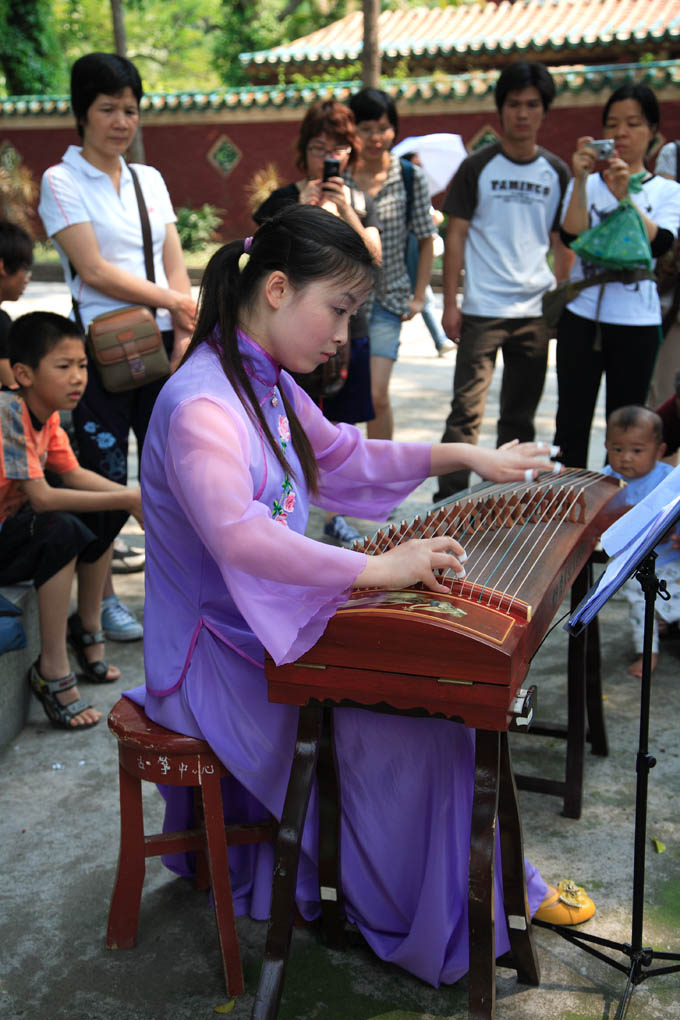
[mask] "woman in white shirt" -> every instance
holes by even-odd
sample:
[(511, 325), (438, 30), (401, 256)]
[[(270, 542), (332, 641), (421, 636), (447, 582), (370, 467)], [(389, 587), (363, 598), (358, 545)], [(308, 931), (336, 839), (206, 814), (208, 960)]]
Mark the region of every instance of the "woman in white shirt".
[[(661, 307), (654, 280), (634, 273), (626, 279), (584, 287), (568, 305), (557, 328), (558, 405), (555, 442), (561, 449), (563, 462), (570, 467), (587, 467), (589, 433), (602, 374), (606, 377), (606, 415), (625, 405), (644, 405), (660, 341)], [(630, 196), (640, 214), (650, 243), (652, 256), (659, 256), (669, 249), (680, 224), (680, 186), (648, 171), (644, 163), (659, 125), (659, 106), (653, 91), (644, 85), (629, 83), (616, 90), (605, 105), (602, 118), (604, 138), (614, 140), (615, 150), (604, 166), (591, 145), (591, 136), (579, 137), (572, 161), (574, 177), (564, 198), (561, 234), (564, 244), (570, 244), (578, 234), (608, 218), (628, 194), (630, 177), (643, 173), (641, 190)], [(572, 282), (594, 278), (605, 270), (577, 257), (571, 271)]]
[[(195, 306), (167, 189), (160, 173), (147, 165), (135, 165), (150, 223), (156, 283), (147, 280), (139, 208), (130, 169), (124, 159), (138, 127), (142, 82), (133, 63), (115, 54), (91, 53), (74, 62), (71, 74), (71, 102), (83, 147), (69, 146), (60, 163), (43, 174), (39, 211), (46, 230), (57, 248), (74, 301), (74, 317), (79, 317), (85, 331), (95, 316), (135, 303), (153, 308), (172, 365), (178, 363), (188, 343), (194, 320)], [(73, 414), (80, 464), (124, 485), (126, 481), (129, 429), (134, 431), (140, 453), (153, 405), (162, 383), (154, 383), (116, 395), (103, 389), (94, 365), (90, 362), (86, 392)], [(107, 587), (103, 616), (105, 636), (119, 640), (132, 640), (142, 636), (142, 627)]]

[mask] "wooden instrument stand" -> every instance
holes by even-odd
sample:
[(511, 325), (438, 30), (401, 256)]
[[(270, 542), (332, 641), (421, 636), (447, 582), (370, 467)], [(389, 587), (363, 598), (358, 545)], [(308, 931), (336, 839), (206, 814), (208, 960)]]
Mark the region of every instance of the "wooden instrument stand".
[[(495, 1014), (496, 962), (495, 948), (494, 873), (497, 828), (500, 823), (504, 896), (511, 950), (500, 962), (516, 970), (521, 983), (539, 984), (539, 968), (528, 915), (524, 859), (517, 793), (512, 771), (507, 732), (478, 730), (476, 736), (475, 778), (471, 836), (468, 911), (470, 957), (469, 980), (469, 1017), (473, 1020), (492, 1020)], [(423, 711), (400, 711), (381, 704), (374, 708), (344, 700), (324, 699), (323, 703), (314, 699), (301, 708), (295, 753), (278, 837), (271, 914), (265, 952), (252, 1020), (275, 1020), (278, 1014), (292, 934), (300, 845), (312, 786), (318, 767), (320, 800), (320, 850), (319, 871), (323, 928), (329, 946), (342, 949), (345, 941), (338, 846), (339, 802), (331, 739), (331, 710), (333, 706), (362, 708), (404, 715), (428, 715)], [(530, 712), (532, 692), (526, 692), (525, 709)]]

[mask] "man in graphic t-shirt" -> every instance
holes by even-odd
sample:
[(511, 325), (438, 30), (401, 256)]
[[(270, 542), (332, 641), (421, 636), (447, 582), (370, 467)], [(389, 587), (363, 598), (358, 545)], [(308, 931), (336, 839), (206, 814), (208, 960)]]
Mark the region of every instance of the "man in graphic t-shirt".
[[(449, 215), (444, 260), (444, 309), (442, 324), (446, 335), (458, 344), (451, 409), (442, 441), (476, 443), (498, 349), (502, 348), (504, 367), (497, 435), (498, 446), (515, 438), (526, 442), (534, 439), (534, 415), (542, 392), (547, 362), (549, 334), (541, 315), (541, 295), (568, 276), (571, 255), (558, 238), (560, 205), (570, 177), (566, 164), (536, 144), (538, 131), (555, 94), (555, 85), (547, 69), (540, 63), (518, 62), (507, 67), (498, 78), (495, 95), (502, 131), (501, 140), (474, 153), (462, 162), (449, 188), (443, 208)], [(436, 499), (442, 499), (468, 486), (468, 472), (461, 471), (441, 477)], [(465, 272), (462, 308), (458, 308), (457, 295), (463, 268)], [(551, 245), (554, 253), (555, 277), (545, 260)]]

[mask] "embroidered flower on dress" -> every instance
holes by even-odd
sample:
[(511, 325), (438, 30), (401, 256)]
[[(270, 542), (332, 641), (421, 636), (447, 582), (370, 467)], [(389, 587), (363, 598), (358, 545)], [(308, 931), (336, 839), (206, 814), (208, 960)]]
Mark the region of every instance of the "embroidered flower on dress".
[(290, 440), (290, 432), (289, 423), (287, 417), (283, 415), (280, 415), (278, 421), (278, 430), (279, 436), (282, 442), (282, 445)]
[[(286, 474), (282, 483), (282, 495), (281, 500), (275, 499), (272, 506), (272, 518), (287, 527), (287, 516), (294, 511), (296, 499), (289, 476)], [(278, 420), (278, 432), (281, 447), (284, 453), (290, 439), (290, 429), (288, 420), (285, 415), (279, 415)]]

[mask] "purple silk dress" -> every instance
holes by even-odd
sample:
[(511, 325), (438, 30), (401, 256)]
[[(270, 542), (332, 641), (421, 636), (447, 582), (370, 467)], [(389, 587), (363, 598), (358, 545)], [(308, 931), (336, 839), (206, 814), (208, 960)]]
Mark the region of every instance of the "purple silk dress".
[[(206, 740), (235, 777), (224, 783), (228, 817), (257, 819), (269, 811), (280, 818), (296, 736), (297, 708), (269, 703), (263, 667), (263, 646), (278, 663), (293, 661), (315, 643), (365, 565), (365, 555), (305, 538), (309, 499), (290, 438), (281, 392), (292, 402), (315, 451), (320, 473), (318, 505), (369, 519), (381, 519), (429, 474), (430, 445), (364, 440), (355, 426), (333, 425), (259, 346), (241, 334), (239, 339), (246, 369), (273, 435), (281, 445), (294, 473), (287, 477), (224, 375), (216, 351), (205, 342), (164, 386), (154, 409), (142, 456), (142, 484), (146, 533), (145, 686), (129, 693), (159, 725)], [(354, 709), (338, 709), (335, 715), (339, 778), (342, 789), (342, 879), (347, 911), (377, 955), (436, 985), (457, 981), (468, 969), (467, 883), (474, 765), (474, 731), (449, 721), (385, 716)], [(258, 845), (229, 850), (235, 910), (263, 920), (269, 913), (274, 848)], [(299, 908), (307, 918), (319, 914), (316, 868), (317, 800), (314, 791), (305, 828), (297, 894)], [(165, 786), (167, 829), (190, 827), (192, 791)], [(495, 889), (497, 954), (509, 949), (498, 866)], [(530, 911), (535, 912), (547, 888), (537, 871), (527, 864)], [(176, 871), (188, 873), (188, 859), (180, 854), (166, 862)]]

